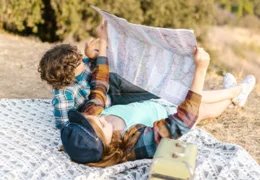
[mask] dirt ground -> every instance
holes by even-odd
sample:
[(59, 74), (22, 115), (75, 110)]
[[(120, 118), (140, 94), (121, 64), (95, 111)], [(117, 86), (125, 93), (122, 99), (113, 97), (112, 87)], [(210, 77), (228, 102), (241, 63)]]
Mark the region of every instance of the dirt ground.
[[(0, 89), (0, 98), (46, 98), (50, 99), (52, 96), (52, 92), (50, 87), (46, 83), (41, 81), (37, 69), (39, 61), (43, 53), (48, 49), (54, 45), (52, 44), (38, 42), (32, 39), (24, 38), (0, 32), (0, 78), (1, 82)], [(260, 87), (259, 82), (250, 96), (246, 106), (242, 109), (227, 109), (219, 118), (205, 120), (198, 125), (201, 128), (206, 130), (220, 140), (226, 142), (235, 143), (244, 147), (255, 160), (260, 164), (260, 109), (259, 105), (260, 101)], [(212, 72), (208, 73), (205, 86), (205, 90), (216, 89), (220, 89), (222, 86), (222, 77), (216, 73)], [(238, 65), (235, 66), (237, 70), (233, 72), (239, 77), (241, 77), (251, 69), (259, 80), (260, 76), (259, 73), (260, 68), (253, 65), (248, 65), (245, 71), (241, 73), (241, 71)], [(226, 30), (216, 28), (214, 29), (215, 33), (220, 31), (224, 31)], [(227, 64), (227, 68), (234, 68), (230, 62)], [(76, 43), (81, 49), (84, 43)], [(255, 62), (260, 63), (259, 59), (252, 58)], [(224, 61), (221, 62), (225, 64), (225, 56), (223, 56)], [(212, 41), (217, 41), (217, 39), (212, 38)], [(226, 32), (230, 31), (233, 32), (232, 30), (227, 30)], [(252, 57), (252, 52), (249, 56)], [(221, 51), (224, 49), (218, 49)]]

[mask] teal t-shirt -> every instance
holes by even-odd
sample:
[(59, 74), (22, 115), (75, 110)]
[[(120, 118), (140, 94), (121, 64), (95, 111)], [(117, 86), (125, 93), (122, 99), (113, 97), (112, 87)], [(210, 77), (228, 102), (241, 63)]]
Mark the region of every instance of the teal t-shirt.
[(125, 131), (133, 125), (138, 124), (143, 124), (146, 126), (152, 127), (154, 122), (158, 120), (164, 119), (168, 117), (168, 114), (166, 110), (163, 106), (156, 102), (150, 101), (144, 101), (142, 102), (137, 102), (126, 105), (115, 105), (108, 108), (107, 108), (100, 113), (103, 115), (108, 115), (108, 114), (117, 116), (121, 118), (125, 121), (126, 125), (126, 127), (123, 132)]

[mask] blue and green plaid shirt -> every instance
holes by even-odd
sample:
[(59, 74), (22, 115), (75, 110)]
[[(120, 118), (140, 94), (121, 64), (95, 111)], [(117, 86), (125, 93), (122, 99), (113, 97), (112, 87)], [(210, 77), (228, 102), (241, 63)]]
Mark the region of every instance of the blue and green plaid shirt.
[[(89, 96), (91, 89), (89, 82), (91, 79), (92, 72), (90, 66), (91, 68), (92, 64), (89, 60), (89, 58), (84, 58), (83, 61), (85, 65), (85, 69), (80, 75), (76, 76), (75, 80), (75, 84), (66, 88), (57, 90), (58, 89), (53, 89), (54, 96), (53, 97), (52, 102), (54, 109), (54, 114), (56, 122), (56, 126), (57, 128), (61, 128), (64, 124), (64, 123), (68, 121), (68, 111), (72, 109), (78, 109), (82, 107), (87, 100), (89, 100)], [(98, 57), (96, 61), (97, 64), (108, 64), (103, 60), (107, 58), (105, 57)], [(110, 99), (108, 99), (107, 102), (107, 106), (109, 105)]]

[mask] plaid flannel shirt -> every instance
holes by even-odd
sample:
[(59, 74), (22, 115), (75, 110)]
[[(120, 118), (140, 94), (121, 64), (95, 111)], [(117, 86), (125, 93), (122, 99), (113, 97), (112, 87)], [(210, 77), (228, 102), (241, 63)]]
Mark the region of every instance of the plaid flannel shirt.
[[(56, 123), (56, 128), (61, 128), (68, 120), (68, 111), (72, 109), (79, 109), (89, 100), (89, 96), (91, 93), (92, 88), (95, 88), (95, 84), (100, 83), (102, 83), (108, 90), (108, 78), (106, 77), (102, 82), (102, 78), (98, 80), (96, 79), (99, 78), (99, 71), (102, 71), (102, 69), (108, 69), (108, 62), (106, 57), (101, 56), (96, 58), (96, 65), (93, 71), (91, 71), (92, 61), (91, 63), (89, 58), (84, 58), (83, 60), (85, 65), (85, 69), (80, 75), (76, 76), (75, 81), (75, 83), (71, 86), (64, 88), (66, 89), (53, 90), (54, 96), (52, 100), (52, 102), (54, 109), (54, 115)], [(109, 97), (106, 97), (107, 102), (109, 102)], [(106, 90), (106, 92), (104, 90), (105, 97), (107, 92)], [(102, 74), (102, 72), (100, 76), (104, 76)], [(96, 113), (91, 112), (95, 115)], [(106, 101), (105, 104), (106, 106)]]
[(133, 147), (128, 147), (127, 152), (128, 156), (128, 160), (142, 159), (147, 158), (152, 158), (156, 150), (161, 138), (165, 138), (164, 137), (177, 139), (178, 138), (189, 131), (194, 124), (195, 124), (199, 114), (199, 109), (201, 101), (201, 95), (194, 93), (196, 92), (189, 91), (187, 95), (185, 100), (179, 105), (176, 113), (168, 116), (168, 118), (154, 122), (153, 127), (148, 127), (141, 124), (138, 124), (132, 127), (128, 131), (128, 136), (130, 137), (129, 141), (133, 142)]
[[(153, 157), (161, 138), (165, 137), (172, 138), (176, 139), (184, 134), (189, 131), (194, 124), (195, 124), (199, 114), (199, 109), (201, 101), (201, 95), (191, 91), (189, 91), (184, 101), (179, 105), (176, 113), (168, 116), (168, 118), (154, 122), (153, 127), (148, 127), (141, 124), (137, 124), (131, 127), (127, 131), (125, 134), (128, 134), (129, 139), (128, 140), (133, 147), (127, 147), (128, 160), (132, 160), (139, 159), (149, 158)], [(83, 112), (90, 114), (97, 115), (103, 110), (104, 110), (106, 99), (107, 86), (104, 86), (108, 83), (109, 69), (104, 68), (99, 71), (103, 73), (96, 73), (95, 77), (96, 81), (91, 85), (93, 86), (91, 92), (90, 99), (85, 106), (85, 110)], [(107, 82), (104, 84), (105, 80)]]

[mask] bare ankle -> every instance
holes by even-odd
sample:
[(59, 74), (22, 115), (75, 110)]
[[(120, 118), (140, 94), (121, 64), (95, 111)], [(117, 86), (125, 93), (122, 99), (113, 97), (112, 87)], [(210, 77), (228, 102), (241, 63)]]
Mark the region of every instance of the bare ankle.
[(242, 85), (238, 85), (238, 86), (233, 87), (233, 97), (231, 98), (234, 98), (238, 96), (242, 90), (243, 89)]

